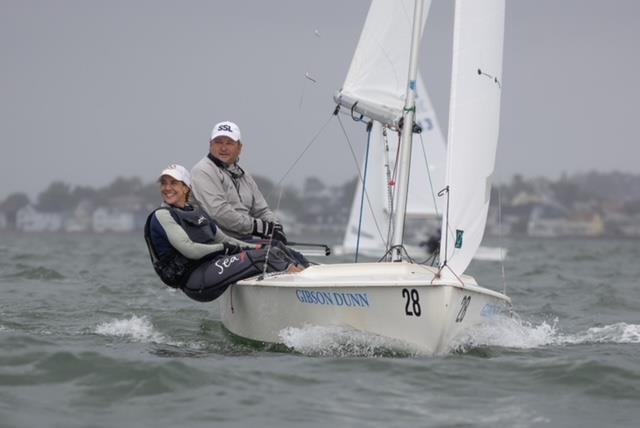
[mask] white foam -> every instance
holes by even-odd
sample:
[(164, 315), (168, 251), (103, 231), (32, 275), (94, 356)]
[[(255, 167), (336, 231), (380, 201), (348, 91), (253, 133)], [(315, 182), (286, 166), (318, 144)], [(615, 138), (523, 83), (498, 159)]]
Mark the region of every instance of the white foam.
[(451, 346), (451, 350), (464, 350), (471, 347), (486, 346), (493, 346), (526, 349), (540, 347), (556, 343), (558, 335), (557, 318), (551, 324), (544, 322), (537, 325), (531, 323), (527, 321), (522, 320), (517, 317), (496, 317), (492, 321), (470, 329), (463, 334), (455, 338)]
[[(463, 334), (455, 338), (450, 347), (451, 351), (465, 351), (472, 348), (484, 346), (523, 349), (529, 349), (553, 346), (598, 343), (640, 343), (640, 325), (623, 323), (589, 328), (585, 331), (574, 333), (561, 332), (559, 319), (534, 323), (514, 316), (495, 319), (491, 322), (468, 330)], [(368, 357), (385, 355), (397, 351), (411, 355), (420, 355), (419, 350), (411, 345), (380, 336), (366, 333), (344, 327), (306, 326), (302, 328), (288, 328), (281, 331), (279, 337), (285, 345), (302, 354), (316, 356), (353, 356)]]
[(640, 325), (620, 323), (599, 327), (592, 327), (583, 332), (571, 333), (563, 333), (560, 329), (560, 323), (556, 317), (550, 324), (546, 321), (536, 324), (521, 319), (516, 316), (511, 318), (498, 318), (492, 322), (471, 329), (455, 339), (451, 347), (452, 350), (463, 350), (480, 346), (493, 346), (522, 349), (538, 348), (546, 346), (568, 345), (596, 343), (640, 343)]
[(380, 336), (351, 329), (346, 327), (334, 326), (330, 327), (312, 326), (307, 326), (300, 328), (289, 327), (280, 332), (279, 337), (285, 345), (305, 355), (322, 356), (359, 356), (370, 357), (388, 354), (394, 351), (400, 351), (404, 353), (417, 353), (417, 349), (405, 343)]
[(571, 344), (582, 343), (609, 343), (632, 344), (640, 343), (640, 325), (634, 324), (629, 324), (621, 322), (615, 324), (598, 327), (593, 327), (582, 333), (566, 337), (566, 342)]
[(164, 335), (155, 330), (151, 322), (144, 316), (140, 317), (133, 315), (128, 319), (118, 319), (102, 323), (97, 326), (95, 330), (96, 334), (115, 337), (128, 338), (140, 342), (145, 342), (166, 343), (167, 341)]

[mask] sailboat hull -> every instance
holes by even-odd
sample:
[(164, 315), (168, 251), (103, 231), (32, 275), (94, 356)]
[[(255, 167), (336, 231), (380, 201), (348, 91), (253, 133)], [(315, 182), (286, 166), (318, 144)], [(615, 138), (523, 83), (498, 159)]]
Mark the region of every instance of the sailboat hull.
[(247, 339), (268, 343), (283, 343), (283, 333), (289, 328), (303, 328), (312, 326), (331, 327), (343, 327), (390, 339), (389, 343), (417, 350), (426, 354), (435, 354), (448, 351), (451, 340), (467, 328), (483, 323), (495, 315), (509, 310), (511, 300), (502, 294), (478, 286), (472, 278), (467, 276), (461, 278), (465, 283), (442, 283), (435, 279), (435, 270), (429, 267), (406, 263), (362, 263), (313, 266), (298, 274), (282, 274), (246, 280), (230, 287), (219, 299), (223, 324), (231, 333)]

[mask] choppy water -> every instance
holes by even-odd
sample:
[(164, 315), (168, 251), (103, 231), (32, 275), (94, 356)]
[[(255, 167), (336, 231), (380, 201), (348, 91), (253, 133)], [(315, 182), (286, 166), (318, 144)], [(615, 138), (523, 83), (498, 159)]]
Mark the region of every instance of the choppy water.
[[(222, 329), (216, 304), (199, 304), (162, 285), (152, 272), (141, 236), (0, 235), (0, 427), (228, 427), (326, 427), (407, 427), (635, 427), (640, 425), (640, 242), (569, 240), (558, 241), (506, 241), (510, 254), (505, 264), (507, 291), (512, 298), (517, 317), (474, 331), (445, 356), (431, 357), (397, 352), (381, 339), (339, 329), (312, 328), (283, 332), (292, 351), (256, 348), (230, 339)], [(470, 272), (482, 283), (504, 286), (499, 263), (473, 262)]]

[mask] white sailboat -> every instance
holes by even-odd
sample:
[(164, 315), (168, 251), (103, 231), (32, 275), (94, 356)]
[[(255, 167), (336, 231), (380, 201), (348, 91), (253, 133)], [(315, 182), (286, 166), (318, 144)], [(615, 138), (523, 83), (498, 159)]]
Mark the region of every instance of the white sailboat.
[[(487, 216), (489, 191), (498, 134), (504, 18), (504, 0), (457, 0), (454, 27), (454, 42), (446, 184), (447, 194), (441, 245), (441, 264), (437, 268), (403, 261), (403, 232), (409, 192), (408, 180), (413, 132), (410, 126), (401, 128), (399, 123), (414, 124), (417, 54), (429, 0), (373, 0), (349, 74), (358, 73), (366, 75), (370, 68), (365, 57), (361, 57), (360, 45), (369, 43), (387, 58), (388, 80), (397, 81), (397, 91), (388, 91), (389, 82), (378, 85), (368, 83), (353, 87), (345, 86), (336, 98), (340, 105), (392, 129), (402, 133), (391, 236), (392, 260), (378, 263), (351, 263), (313, 266), (297, 274), (270, 274), (242, 281), (230, 287), (219, 299), (223, 325), (232, 334), (259, 342), (282, 343), (286, 329), (309, 326), (343, 327), (385, 337), (430, 354), (446, 351), (453, 338), (466, 329), (510, 308), (510, 299), (503, 294), (481, 286), (464, 272), (479, 246)], [(394, 39), (386, 46), (385, 39)]]

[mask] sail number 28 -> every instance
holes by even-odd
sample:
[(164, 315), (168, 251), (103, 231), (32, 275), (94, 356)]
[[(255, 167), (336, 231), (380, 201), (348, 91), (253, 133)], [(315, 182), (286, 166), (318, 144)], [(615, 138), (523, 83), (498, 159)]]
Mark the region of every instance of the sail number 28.
[(419, 292), (415, 289), (410, 290), (405, 288), (402, 291), (402, 295), (405, 299), (405, 314), (408, 316), (412, 316), (421, 317), (421, 307), (419, 301)]

